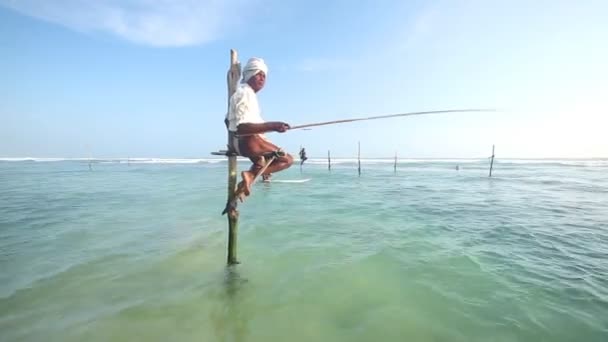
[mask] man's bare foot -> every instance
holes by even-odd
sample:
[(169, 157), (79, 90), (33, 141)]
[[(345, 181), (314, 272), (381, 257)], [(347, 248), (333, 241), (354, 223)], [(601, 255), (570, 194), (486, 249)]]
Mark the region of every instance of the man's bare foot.
[(242, 203), (247, 196), (245, 193), (245, 188), (244, 181), (242, 181), (237, 185), (237, 189), (235, 193), (236, 198)]
[(255, 176), (254, 172), (248, 171), (243, 171), (241, 174), (243, 181), (242, 180), (243, 186), (243, 193), (247, 196), (249, 196), (251, 191), (251, 185)]

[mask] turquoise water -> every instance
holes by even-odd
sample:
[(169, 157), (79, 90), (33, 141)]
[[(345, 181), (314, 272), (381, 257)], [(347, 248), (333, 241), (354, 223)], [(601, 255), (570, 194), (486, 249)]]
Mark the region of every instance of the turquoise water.
[(225, 267), (226, 218), (219, 215), (225, 202), (226, 166), (224, 162), (176, 160), (96, 161), (90, 171), (86, 161), (0, 161), (0, 340), (7, 341), (408, 341), (608, 341), (608, 160), (579, 161), (497, 161), (493, 179), (487, 178), (487, 160), (401, 161), (395, 174), (391, 161), (364, 160), (362, 177), (357, 177), (356, 162), (338, 161), (329, 172), (321, 159), (305, 164), (302, 175), (296, 166), (275, 179), (313, 178), (304, 184), (255, 184), (253, 196), (240, 207), (239, 258), (243, 263), (232, 270)]

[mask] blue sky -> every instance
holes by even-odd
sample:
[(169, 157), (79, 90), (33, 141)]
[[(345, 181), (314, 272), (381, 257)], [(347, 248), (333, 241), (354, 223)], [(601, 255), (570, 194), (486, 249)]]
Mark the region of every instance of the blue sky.
[(608, 157), (608, 26), (606, 1), (334, 1), (237, 0), (233, 1), (168, 1), (0, 0), (0, 157), (204, 157), (226, 145), (223, 119), (226, 109), (225, 75), (231, 47), (238, 50), (242, 62), (253, 56), (264, 58), (270, 68), (266, 88), (259, 93), (264, 119), (286, 121), (292, 125), (354, 117), (417, 111), (462, 108), (498, 108), (498, 112), (411, 117), (322, 127), (271, 135), (274, 141), (294, 153), (303, 144), (312, 156), (324, 156), (330, 148), (333, 156), (356, 156), (357, 141), (361, 141), (364, 157), (391, 157), (396, 151), (404, 157), (486, 157), (495, 143), (498, 157)]

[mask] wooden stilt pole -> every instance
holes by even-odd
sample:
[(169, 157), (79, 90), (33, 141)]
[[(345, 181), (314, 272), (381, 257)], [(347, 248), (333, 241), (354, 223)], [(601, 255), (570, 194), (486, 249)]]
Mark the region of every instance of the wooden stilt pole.
[[(230, 265), (238, 264), (237, 255), (237, 238), (239, 213), (235, 205), (227, 211), (228, 225), (228, 239), (227, 264)], [(235, 92), (241, 76), (241, 69), (236, 50), (231, 49), (230, 54), (230, 67), (227, 74), (228, 98), (228, 108), (230, 103), (230, 98)], [(228, 158), (228, 185), (227, 190), (228, 202), (232, 202), (234, 199), (236, 191), (237, 179), (237, 153), (229, 153)], [(232, 139), (230, 131), (228, 131), (228, 145), (230, 150), (232, 150)]]
[(328, 155), (327, 153), (328, 161), (328, 171), (331, 171), (331, 161), (330, 154), (330, 150), (328, 150)]
[(358, 143), (358, 174), (360, 177), (361, 173), (361, 169), (360, 152), (360, 140)]
[[(227, 264), (229, 265), (238, 264), (237, 255), (237, 245), (238, 225), (239, 213), (237, 209), (233, 208), (227, 213), (228, 221), (228, 241)], [(235, 156), (230, 156), (228, 163), (229, 172), (228, 187), (228, 197), (230, 201), (233, 201), (235, 188), (236, 188), (237, 160)]]
[(88, 146), (89, 152), (89, 156), (88, 165), (89, 171), (92, 171), (92, 152), (90, 146)]
[(394, 171), (396, 174), (397, 170), (397, 152), (395, 154), (394, 167)]
[(489, 172), (489, 177), (492, 177), (492, 173), (493, 163), (495, 155), (494, 150), (495, 150), (495, 146), (493, 144), (491, 159), (490, 171)]

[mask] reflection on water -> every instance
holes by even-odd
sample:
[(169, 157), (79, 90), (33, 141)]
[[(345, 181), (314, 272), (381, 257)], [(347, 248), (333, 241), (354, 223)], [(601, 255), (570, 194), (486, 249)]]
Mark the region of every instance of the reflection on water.
[(247, 290), (248, 281), (241, 276), (238, 271), (237, 266), (228, 266), (226, 268), (224, 280), (221, 288), (216, 289), (217, 296), (209, 314), (217, 340), (222, 342), (231, 341), (240, 342), (245, 341), (248, 333), (248, 325), (252, 314), (251, 303), (253, 292)]

